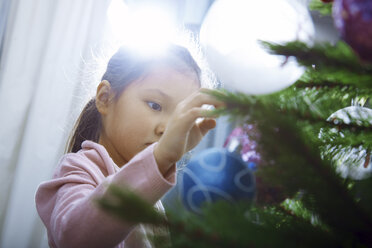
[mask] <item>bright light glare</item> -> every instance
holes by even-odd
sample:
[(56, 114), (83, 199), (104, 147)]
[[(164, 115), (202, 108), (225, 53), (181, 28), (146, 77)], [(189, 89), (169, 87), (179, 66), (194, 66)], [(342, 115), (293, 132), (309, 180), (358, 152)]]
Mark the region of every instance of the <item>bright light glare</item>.
[(124, 4), (123, 0), (113, 0), (110, 5), (107, 12), (109, 21), (113, 34), (118, 42), (124, 45), (130, 46), (138, 50), (139, 53), (146, 55), (151, 55), (161, 53), (174, 38), (176, 34), (176, 30), (173, 19), (166, 9), (155, 6), (148, 6), (133, 10)]
[[(299, 4), (294, 1), (262, 1), (230, 0), (225, 0), (218, 3), (213, 10), (215, 16), (226, 17), (224, 18), (214, 18), (212, 23), (205, 23), (204, 26), (208, 26), (208, 30), (203, 29), (201, 35), (203, 40), (208, 35), (208, 42), (224, 54), (228, 54), (234, 50), (240, 49), (244, 49), (248, 46), (257, 44), (257, 39), (275, 42), (284, 42), (297, 39), (309, 41), (309, 35), (306, 31), (313, 28), (312, 23), (307, 20), (306, 9), (302, 8)], [(296, 4), (297, 8), (292, 7)], [(270, 5), (268, 8), (268, 2)]]
[(270, 54), (260, 45), (259, 40), (281, 43), (296, 40), (300, 40), (309, 43), (314, 32), (312, 20), (306, 8), (296, 0), (219, 0), (214, 2), (201, 27), (200, 39), (203, 46), (210, 66), (217, 75), (220, 81), (231, 89), (242, 91), (251, 94), (264, 94), (271, 93), (284, 88), (296, 81), (302, 74), (304, 69), (298, 66), (293, 58), (285, 59), (284, 57)]

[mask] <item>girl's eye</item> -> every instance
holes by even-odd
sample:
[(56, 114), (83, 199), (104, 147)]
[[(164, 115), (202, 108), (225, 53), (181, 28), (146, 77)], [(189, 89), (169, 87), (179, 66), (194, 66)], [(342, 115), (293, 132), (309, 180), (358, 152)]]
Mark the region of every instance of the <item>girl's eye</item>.
[(147, 103), (149, 107), (156, 111), (161, 111), (162, 108), (161, 107), (159, 104), (154, 102), (148, 101)]

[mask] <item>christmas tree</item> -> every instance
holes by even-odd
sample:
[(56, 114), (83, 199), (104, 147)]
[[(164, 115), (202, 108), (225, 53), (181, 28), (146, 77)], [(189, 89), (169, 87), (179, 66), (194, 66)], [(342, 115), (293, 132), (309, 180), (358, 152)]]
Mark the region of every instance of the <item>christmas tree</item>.
[(220, 201), (202, 206), (202, 213), (195, 213), (187, 211), (177, 212), (168, 212), (166, 217), (156, 211), (138, 196), (113, 185), (109, 188), (115, 198), (99, 199), (98, 203), (101, 207), (126, 221), (139, 222), (170, 229), (171, 243), (162, 235), (153, 235), (153, 241), (160, 247), (372, 247), (372, 190), (371, 165), (372, 131), (372, 111), (369, 106), (372, 93), (372, 7), (370, 1), (345, 0), (341, 1), (334, 1), (313, 1), (309, 6), (326, 15), (332, 15), (343, 39), (335, 44), (321, 43), (309, 45), (299, 41), (291, 41), (284, 44), (278, 44), (262, 41), (262, 45), (271, 53), (296, 58), (297, 62), (306, 67), (305, 73), (291, 86), (278, 92), (264, 95), (253, 95), (216, 89), (212, 94), (226, 103), (226, 108), (215, 113), (229, 116), (231, 121), (243, 125), (254, 125), (254, 131), (247, 134), (257, 145), (256, 150), (260, 155), (261, 159), (255, 172), (256, 180), (256, 200), (243, 200), (234, 202)]

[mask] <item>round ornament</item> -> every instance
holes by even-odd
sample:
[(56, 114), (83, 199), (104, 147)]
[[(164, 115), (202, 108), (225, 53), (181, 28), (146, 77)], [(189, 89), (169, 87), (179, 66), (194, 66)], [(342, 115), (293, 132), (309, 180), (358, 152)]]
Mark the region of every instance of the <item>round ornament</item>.
[(350, 106), (339, 110), (332, 114), (330, 116), (327, 120), (327, 121), (331, 121), (336, 122), (336, 124), (340, 123), (341, 122), (346, 124), (350, 124), (354, 120), (358, 126), (359, 125), (363, 122), (370, 123), (368, 124), (372, 125), (372, 109), (366, 107), (356, 106)]
[(236, 0), (219, 0), (214, 2), (206, 16), (201, 28), (200, 39), (205, 52), (206, 58), (211, 68), (216, 74), (219, 80), (223, 83), (225, 88), (250, 94), (266, 94), (281, 90), (295, 82), (304, 73), (304, 68), (300, 67), (294, 58), (270, 54), (265, 50), (259, 42), (261, 40), (276, 43), (282, 43), (297, 40), (310, 43), (314, 33), (314, 28), (312, 20), (306, 7), (297, 0), (262, 0), (258, 1)]
[[(340, 148), (331, 144), (328, 144), (325, 148), (324, 154), (331, 152), (335, 154), (333, 158), (336, 166), (336, 170), (343, 178), (351, 178), (357, 180), (363, 179), (371, 176), (372, 172), (371, 151), (368, 151), (361, 146), (359, 147)], [(327, 120), (336, 124), (350, 124), (352, 121), (358, 125), (365, 123), (372, 125), (372, 109), (359, 106), (350, 106), (339, 110), (332, 114), (330, 116)], [(321, 129), (318, 138), (330, 140), (330, 143), (337, 138), (347, 138), (345, 132), (337, 128), (333, 128), (329, 130)]]
[(256, 151), (257, 145), (256, 141), (252, 139), (252, 135), (258, 136), (257, 131), (253, 124), (245, 124), (234, 128), (224, 143), (224, 147), (226, 147), (229, 152), (234, 152), (240, 155), (242, 160), (248, 164), (249, 168), (256, 170), (258, 165), (261, 160), (260, 154)]
[[(271, 166), (265, 162), (261, 155), (258, 151), (258, 145), (257, 141), (259, 141), (261, 136), (256, 125), (254, 124), (244, 124), (233, 129), (229, 136), (227, 138), (224, 145), (228, 151), (234, 153), (238, 156), (240, 156), (243, 161), (247, 163), (248, 167), (254, 171), (259, 171), (265, 169), (266, 166)], [(276, 186), (271, 184), (256, 174), (255, 177), (256, 190), (255, 203), (263, 205), (280, 203), (289, 196), (284, 195), (281, 186)]]
[(341, 36), (345, 42), (349, 44), (362, 60), (372, 62), (372, 2), (369, 0), (334, 0), (332, 12), (333, 17), (336, 28), (339, 30)]
[(202, 205), (207, 203), (211, 203), (220, 200), (225, 200), (231, 202), (235, 202), (239, 200), (252, 200), (255, 195), (255, 180), (254, 173), (240, 157), (233, 153), (228, 152), (225, 148), (210, 148), (201, 152), (191, 159), (183, 171), (181, 186), (181, 194), (182, 200), (186, 208), (193, 212), (200, 214)]

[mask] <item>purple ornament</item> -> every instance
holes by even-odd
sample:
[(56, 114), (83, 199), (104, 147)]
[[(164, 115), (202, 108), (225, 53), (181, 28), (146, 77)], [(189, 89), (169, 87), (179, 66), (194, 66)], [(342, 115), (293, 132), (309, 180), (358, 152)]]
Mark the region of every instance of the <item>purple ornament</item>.
[(372, 0), (335, 0), (333, 4), (333, 8), (332, 12), (334, 21), (336, 27), (339, 31), (343, 40), (350, 45), (359, 56), (362, 60), (372, 62)]
[[(248, 168), (253, 171), (257, 170), (257, 171), (261, 170), (262, 171), (266, 166), (270, 166), (261, 155), (259, 152), (258, 145), (256, 141), (260, 140), (262, 134), (258, 130), (257, 126), (253, 124), (244, 124), (243, 126), (239, 126), (234, 129), (227, 138), (224, 144), (224, 146), (230, 153), (234, 153), (235, 157), (238, 154), (245, 163), (246, 163)], [(284, 193), (282, 186), (278, 185), (272, 185), (268, 182), (264, 180), (261, 176), (255, 174), (255, 201), (260, 205), (275, 204), (283, 202), (289, 196)]]
[(245, 125), (237, 127), (233, 130), (226, 140), (224, 146), (231, 152), (239, 153), (241, 157), (244, 162), (248, 163), (249, 167), (253, 167), (250, 169), (255, 169), (256, 165), (262, 160), (258, 152), (256, 151), (257, 145), (256, 141), (252, 139), (252, 135), (258, 135), (253, 124), (245, 124)]

